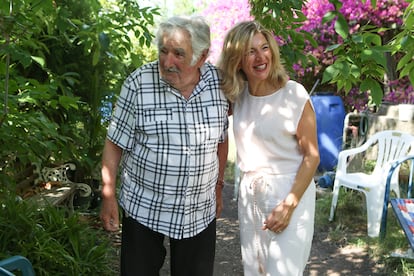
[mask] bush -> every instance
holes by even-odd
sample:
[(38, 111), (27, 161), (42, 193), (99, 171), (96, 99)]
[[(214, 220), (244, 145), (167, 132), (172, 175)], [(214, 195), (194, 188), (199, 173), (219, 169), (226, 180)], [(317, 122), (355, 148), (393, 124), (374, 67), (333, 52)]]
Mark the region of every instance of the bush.
[(37, 275), (115, 275), (111, 267), (112, 261), (111, 247), (107, 238), (101, 230), (93, 229), (88, 223), (82, 222), (79, 213), (69, 213), (65, 210), (50, 206), (40, 209), (33, 203), (20, 199), (12, 193), (0, 190), (1, 198), (0, 215), (0, 260), (15, 255), (22, 255), (28, 258), (31, 262)]

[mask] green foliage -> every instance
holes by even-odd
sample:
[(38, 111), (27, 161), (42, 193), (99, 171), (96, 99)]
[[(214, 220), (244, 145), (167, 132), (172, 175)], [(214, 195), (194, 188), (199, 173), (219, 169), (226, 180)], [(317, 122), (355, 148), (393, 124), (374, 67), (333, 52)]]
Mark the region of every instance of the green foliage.
[(382, 81), (387, 69), (387, 64), (385, 54), (390, 49), (383, 46), (381, 38), (377, 33), (378, 29), (372, 26), (366, 26), (362, 28), (360, 32), (352, 35), (348, 35), (346, 28), (346, 22), (339, 23), (335, 25), (345, 25), (345, 26), (335, 26), (340, 33), (344, 40), (343, 43), (334, 45), (328, 48), (327, 51), (332, 51), (337, 58), (334, 63), (326, 68), (323, 75), (322, 83), (328, 82), (332, 83), (336, 83), (338, 90), (344, 89), (347, 94), (353, 87), (360, 87), (361, 92), (370, 91), (373, 102), (377, 105), (380, 105), (383, 93), (382, 86)]
[(414, 45), (414, 1), (411, 0), (409, 5), (405, 11), (403, 17), (403, 30), (395, 36), (393, 40), (389, 44), (393, 46), (393, 54), (403, 54), (398, 64), (396, 69), (400, 71), (400, 77), (408, 76), (412, 85), (414, 86), (414, 48), (411, 46)]
[(19, 171), (19, 166), (30, 163), (61, 163), (75, 160), (79, 168), (86, 172), (84, 177), (91, 178), (93, 169), (99, 164), (105, 133), (101, 109), (105, 102), (114, 101), (124, 79), (131, 70), (145, 61), (147, 53), (143, 49), (150, 46), (152, 37), (149, 27), (154, 23), (154, 16), (158, 15), (156, 8), (141, 8), (135, 0), (102, 2), (98, 0), (79, 1), (71, 0), (61, 1), (12, 0), (0, 2), (0, 86), (5, 88), (0, 90), (0, 107), (2, 111), (0, 115), (0, 170), (2, 183), (11, 183)]
[[(347, 93), (354, 87), (359, 87), (360, 93), (368, 92), (374, 104), (380, 106), (384, 94), (383, 90), (384, 76), (388, 73), (387, 66), (386, 54), (390, 53), (404, 56), (398, 61), (397, 69), (400, 73), (400, 77), (408, 76), (412, 84), (414, 84), (414, 51), (413, 47), (407, 46), (414, 44), (414, 1), (409, 1), (411, 3), (404, 13), (402, 31), (396, 34), (392, 40), (384, 45), (380, 35), (388, 29), (365, 25), (356, 33), (350, 36), (348, 24), (343, 16), (339, 11), (342, 5), (340, 1), (336, 0), (329, 0), (335, 5), (335, 10), (326, 14), (324, 18), (326, 22), (335, 19), (335, 31), (343, 38), (343, 43), (331, 46), (325, 51), (332, 51), (336, 58), (335, 62), (324, 71), (323, 76), (322, 83), (336, 84), (338, 91), (342, 89)], [(371, 5), (375, 6), (377, 1), (371, 0)]]
[(0, 188), (1, 195), (0, 218), (0, 260), (15, 255), (22, 255), (28, 258), (31, 262), (37, 275), (114, 275), (113, 264), (110, 242), (101, 230), (91, 228), (89, 224), (82, 222), (78, 213), (68, 214), (64, 210), (51, 207), (40, 209), (30, 202), (20, 200), (14, 195)]

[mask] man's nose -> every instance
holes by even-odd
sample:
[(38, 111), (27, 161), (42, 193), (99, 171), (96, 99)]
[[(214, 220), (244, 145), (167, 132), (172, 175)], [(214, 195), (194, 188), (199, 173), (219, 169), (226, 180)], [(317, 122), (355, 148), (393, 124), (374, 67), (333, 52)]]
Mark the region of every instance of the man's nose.
[(173, 67), (174, 63), (173, 61), (174, 57), (172, 53), (167, 53), (167, 55), (166, 53), (164, 57), (163, 64), (164, 68), (168, 68)]

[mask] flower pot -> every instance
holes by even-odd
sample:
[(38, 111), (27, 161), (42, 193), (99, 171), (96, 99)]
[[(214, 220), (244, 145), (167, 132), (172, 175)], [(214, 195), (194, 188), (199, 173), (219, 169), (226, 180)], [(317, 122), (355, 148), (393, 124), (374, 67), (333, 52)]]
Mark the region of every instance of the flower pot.
[(414, 116), (414, 104), (399, 104), (399, 120), (402, 121), (409, 121), (413, 120)]

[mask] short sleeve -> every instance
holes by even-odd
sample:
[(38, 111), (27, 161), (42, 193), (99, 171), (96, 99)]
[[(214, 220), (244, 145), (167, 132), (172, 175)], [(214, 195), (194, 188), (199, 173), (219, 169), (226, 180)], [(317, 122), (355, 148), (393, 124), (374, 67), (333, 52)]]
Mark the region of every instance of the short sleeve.
[(112, 119), (109, 125), (107, 134), (107, 138), (120, 147), (125, 150), (131, 150), (133, 146), (133, 138), (135, 133), (136, 117), (136, 90), (131, 87), (131, 83), (126, 80), (123, 85), (113, 113)]

